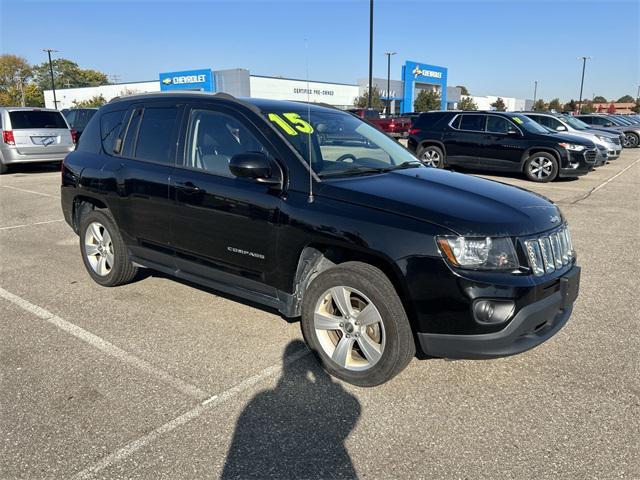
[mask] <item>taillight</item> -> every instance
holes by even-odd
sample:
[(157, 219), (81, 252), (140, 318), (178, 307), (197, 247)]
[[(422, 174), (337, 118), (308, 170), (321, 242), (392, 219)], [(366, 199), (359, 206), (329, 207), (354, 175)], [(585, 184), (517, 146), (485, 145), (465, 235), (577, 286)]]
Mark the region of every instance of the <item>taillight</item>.
[(4, 131), (2, 132), (3, 142), (9, 145), (15, 145), (15, 140), (14, 136), (13, 131)]
[(416, 128), (410, 128), (408, 131), (409, 134), (412, 135), (418, 134), (420, 131), (420, 129)]
[(72, 140), (74, 144), (77, 144), (78, 140), (78, 133), (76, 129), (71, 129), (70, 132)]

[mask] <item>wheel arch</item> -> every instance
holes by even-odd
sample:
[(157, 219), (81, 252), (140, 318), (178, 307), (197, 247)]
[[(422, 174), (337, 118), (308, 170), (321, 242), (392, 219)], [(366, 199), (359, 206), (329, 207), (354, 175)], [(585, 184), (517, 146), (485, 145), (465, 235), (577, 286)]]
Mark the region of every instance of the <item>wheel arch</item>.
[(558, 168), (561, 168), (561, 159), (560, 155), (558, 151), (550, 147), (538, 147), (534, 146), (525, 151), (521, 158), (520, 165), (520, 170), (523, 171), (524, 169), (525, 163), (529, 157), (536, 153), (548, 153), (554, 156), (554, 157), (558, 163)]
[(108, 209), (108, 206), (102, 201), (94, 197), (83, 195), (78, 195), (73, 199), (72, 210), (73, 229), (77, 234), (79, 231), (81, 217), (84, 212), (97, 209)]
[(444, 157), (445, 161), (446, 160), (447, 152), (444, 143), (438, 140), (432, 139), (425, 139), (420, 142), (416, 150), (416, 156), (419, 148), (429, 146), (435, 146), (441, 149), (443, 153)]

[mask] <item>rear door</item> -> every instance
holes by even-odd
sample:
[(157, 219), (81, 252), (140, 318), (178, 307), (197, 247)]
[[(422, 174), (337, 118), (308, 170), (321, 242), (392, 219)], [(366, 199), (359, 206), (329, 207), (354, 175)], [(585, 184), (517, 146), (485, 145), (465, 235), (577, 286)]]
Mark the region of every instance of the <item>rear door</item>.
[(478, 159), (484, 156), (483, 148), (484, 146), (484, 137), (486, 118), (486, 114), (459, 114), (451, 123), (444, 136), (447, 153), (447, 162), (463, 165), (474, 166), (478, 164)]
[(174, 267), (173, 256), (170, 251), (169, 182), (174, 169), (176, 152), (183, 106), (170, 101), (136, 104), (126, 112), (121, 137), (114, 142), (115, 154), (105, 168), (112, 177), (104, 180), (106, 194), (111, 194), (116, 213), (116, 220), (125, 240), (133, 254), (141, 258), (167, 266)]
[(68, 125), (60, 112), (48, 110), (32, 109), (34, 110), (17, 110), (9, 111), (9, 117), (15, 141), (16, 151), (21, 155), (45, 156), (68, 153), (73, 146), (73, 143)]
[(520, 161), (527, 147), (527, 141), (518, 127), (508, 119), (499, 115), (488, 114), (487, 116), (485, 140), (480, 161), (483, 166), (495, 169), (514, 171), (520, 170)]

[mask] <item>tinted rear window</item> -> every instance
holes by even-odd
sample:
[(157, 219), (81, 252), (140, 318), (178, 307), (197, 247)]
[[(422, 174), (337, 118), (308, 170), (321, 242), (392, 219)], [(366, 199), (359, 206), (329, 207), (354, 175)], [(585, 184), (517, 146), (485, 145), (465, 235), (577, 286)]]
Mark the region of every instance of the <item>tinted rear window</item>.
[(109, 154), (113, 154), (116, 139), (121, 129), (126, 110), (107, 112), (100, 117), (101, 129), (101, 138), (104, 151)]
[(441, 119), (446, 115), (446, 112), (434, 112), (432, 113), (425, 113), (420, 115), (414, 122), (414, 126), (418, 128), (428, 128), (434, 125)]
[(68, 127), (61, 113), (60, 112), (38, 111), (11, 111), (9, 115), (11, 122), (12, 129), (16, 130), (21, 129), (45, 129), (49, 128), (56, 129), (67, 129)]
[(173, 163), (173, 153), (175, 142), (175, 131), (177, 120), (178, 107), (149, 107), (144, 109), (135, 150), (135, 157), (141, 159), (165, 163)]
[(462, 115), (462, 117), (459, 128), (462, 130), (480, 131), (484, 131), (485, 126), (486, 116), (484, 115)]

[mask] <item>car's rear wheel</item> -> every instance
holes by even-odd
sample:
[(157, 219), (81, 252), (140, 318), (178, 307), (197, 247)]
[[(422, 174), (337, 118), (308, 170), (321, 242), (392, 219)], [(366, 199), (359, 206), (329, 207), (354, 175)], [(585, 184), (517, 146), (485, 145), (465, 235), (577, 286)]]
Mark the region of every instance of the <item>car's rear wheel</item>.
[(6, 165), (1, 162), (0, 163), (0, 174), (4, 174), (7, 173), (8, 169), (7, 165)]
[(83, 261), (88, 272), (95, 282), (104, 286), (116, 286), (130, 282), (136, 275), (137, 269), (129, 259), (127, 249), (113, 220), (104, 210), (91, 210), (82, 216), (80, 224), (80, 245)]
[(422, 146), (418, 149), (417, 156), (418, 158), (424, 165), (429, 166), (436, 168), (444, 168), (444, 155), (443, 151), (439, 147), (432, 145), (425, 145), (427, 146)]
[(537, 182), (544, 183), (552, 181), (557, 177), (559, 171), (557, 159), (551, 154), (543, 152), (538, 152), (531, 155), (526, 161), (524, 167), (524, 172), (528, 179)]
[(632, 132), (627, 132), (629, 133), (625, 133), (624, 145), (622, 145), (626, 148), (634, 148), (638, 146), (640, 142), (640, 137), (636, 134)]
[(303, 335), (309, 346), (329, 373), (345, 381), (360, 386), (375, 386), (390, 380), (404, 368), (415, 354), (415, 346), (410, 325), (400, 299), (390, 281), (382, 271), (368, 264), (357, 262), (346, 262), (321, 273), (312, 281), (304, 296), (301, 323)]

